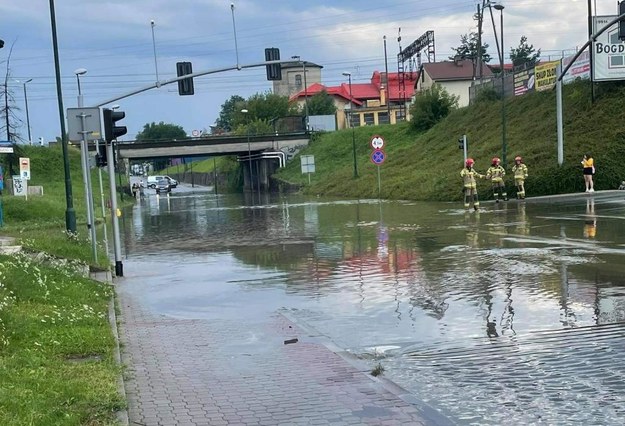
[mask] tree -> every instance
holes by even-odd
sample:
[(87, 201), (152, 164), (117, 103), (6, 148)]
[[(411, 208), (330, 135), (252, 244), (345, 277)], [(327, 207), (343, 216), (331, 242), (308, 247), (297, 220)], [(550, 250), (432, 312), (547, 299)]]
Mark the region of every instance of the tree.
[[(470, 59), (477, 62), (478, 54), (478, 32), (473, 32), (468, 35), (466, 34), (460, 36), (461, 44), (455, 48), (450, 48), (457, 53), (449, 58), (451, 60), (462, 59)], [(483, 42), (482, 47), (482, 60), (486, 63), (490, 62), (491, 56), (487, 52), (489, 45)]]
[(535, 51), (534, 46), (527, 43), (527, 36), (521, 36), (518, 48), (511, 48), (510, 53), (510, 57), (514, 66), (517, 67), (526, 64), (532, 66), (537, 63), (540, 58), (541, 50)]
[(166, 139), (170, 140), (175, 139), (183, 139), (187, 137), (186, 133), (182, 127), (178, 125), (165, 123), (161, 121), (158, 124), (153, 122), (151, 123), (145, 124), (143, 130), (136, 135), (136, 139), (139, 141), (153, 141)]
[(246, 102), (246, 107), (248, 110), (249, 118), (253, 120), (257, 119), (264, 120), (268, 122), (274, 119), (284, 117), (291, 115), (300, 115), (297, 106), (289, 104), (288, 96), (282, 96), (272, 93), (266, 92), (268, 93), (257, 93), (248, 98)]
[[(279, 118), (295, 115), (301, 115), (296, 105), (289, 105), (288, 97), (284, 96), (280, 96), (272, 93), (258, 93), (251, 96), (242, 103), (237, 103), (236, 108), (231, 111), (229, 117), (231, 129), (238, 134), (255, 134), (270, 133), (272, 128), (272, 123)], [(240, 111), (244, 109), (248, 111), (244, 113)]]
[(445, 89), (438, 84), (434, 84), (432, 87), (416, 95), (415, 99), (410, 109), (411, 115), (411, 124), (417, 130), (424, 131), (429, 129), (449, 114), (450, 112), (458, 107), (459, 97), (448, 93)]
[(332, 115), (336, 113), (337, 109), (332, 96), (328, 94), (326, 90), (322, 90), (311, 97), (308, 101), (308, 115)]
[(234, 129), (233, 122), (234, 116), (236, 112), (240, 112), (240, 110), (244, 108), (245, 100), (244, 98), (238, 95), (233, 95), (221, 105), (220, 113), (218, 118), (215, 122), (215, 126), (224, 132), (229, 132)]
[(17, 116), (15, 112), (20, 110), (15, 104), (15, 96), (8, 84), (11, 77), (10, 59), (11, 59), (13, 48), (13, 44), (9, 50), (6, 65), (4, 83), (2, 86), (2, 104), (0, 107), (0, 115), (1, 119), (0, 128), (8, 141), (16, 142), (24, 139), (20, 137), (17, 131), (22, 122)]

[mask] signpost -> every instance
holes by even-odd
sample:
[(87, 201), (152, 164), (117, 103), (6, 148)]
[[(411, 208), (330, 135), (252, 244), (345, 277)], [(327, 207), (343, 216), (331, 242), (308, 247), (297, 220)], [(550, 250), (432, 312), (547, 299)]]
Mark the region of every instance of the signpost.
[(384, 147), (385, 143), (383, 138), (379, 135), (373, 135), (370, 144), (373, 149), (370, 158), (373, 163), (378, 167), (378, 196), (380, 199), (381, 189), (380, 165), (383, 164), (386, 159), (386, 155), (382, 148)]
[(0, 153), (14, 153), (12, 141), (0, 141)]
[(300, 157), (301, 165), (301, 171), (303, 175), (304, 173), (308, 174), (308, 181), (309, 185), (311, 183), (310, 176), (311, 173), (315, 173), (315, 165), (314, 156), (312, 155), (303, 155)]
[(30, 159), (21, 157), (20, 159), (19, 157), (20, 171), (20, 177), (26, 180), (30, 180)]

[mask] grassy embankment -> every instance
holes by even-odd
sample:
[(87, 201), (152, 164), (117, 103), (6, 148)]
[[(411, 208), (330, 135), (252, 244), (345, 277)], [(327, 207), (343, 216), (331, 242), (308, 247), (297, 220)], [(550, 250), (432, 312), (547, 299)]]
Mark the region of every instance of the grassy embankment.
[[(61, 148), (25, 147), (21, 155), (31, 158), (31, 185), (44, 185), (44, 196), (24, 198), (3, 195), (5, 222), (0, 234), (16, 236), (29, 254), (0, 256), (0, 384), (0, 425), (106, 425), (114, 423), (114, 412), (125, 404), (117, 389), (117, 380), (121, 371), (114, 358), (115, 343), (108, 320), (108, 304), (113, 291), (110, 287), (81, 277), (76, 271), (91, 263), (91, 248), (86, 235), (84, 200), (79, 154), (72, 150), (71, 157), (74, 203), (78, 218), (78, 236), (67, 235), (65, 231), (65, 193)], [(109, 263), (102, 251), (100, 266)], [(46, 252), (53, 256), (34, 256), (34, 252)]]
[[(501, 125), (501, 101), (492, 101), (459, 109), (425, 133), (418, 133), (405, 124), (355, 128), (359, 178), (353, 179), (352, 130), (323, 134), (301, 153), (315, 156), (316, 169), (309, 186), (307, 176), (301, 174), (300, 163), (297, 158), (276, 175), (279, 179), (300, 185), (305, 193), (347, 197), (374, 198), (378, 196), (377, 167), (368, 159), (372, 150), (368, 143), (372, 135), (379, 134), (385, 138), (387, 159), (381, 167), (382, 198), (422, 200), (459, 200), (461, 196), (461, 182), (459, 172), (463, 166), (462, 151), (458, 149), (457, 139), (466, 132), (469, 142), (469, 155), (476, 160), (476, 169), (484, 174), (493, 156), (501, 157), (502, 150)], [(598, 99), (593, 106), (590, 101), (590, 86), (586, 81), (564, 87), (564, 164), (560, 167), (557, 162), (556, 107), (555, 92), (535, 93), (507, 100), (507, 183), (510, 193), (514, 194), (510, 170), (516, 155), (522, 155), (529, 169), (529, 178), (526, 182), (527, 196), (532, 196), (583, 191), (584, 187), (580, 161), (585, 152), (591, 151), (597, 167), (596, 189), (616, 189), (621, 180), (625, 180), (625, 163), (623, 153), (625, 142), (625, 123), (620, 112), (625, 110), (625, 87), (615, 84), (606, 84), (601, 87)], [(489, 192), (488, 181), (479, 181), (478, 186), (484, 198)]]
[[(312, 175), (310, 185), (307, 176), (302, 174), (298, 157), (275, 175), (277, 179), (299, 186), (304, 193), (353, 198), (378, 198), (377, 167), (369, 160), (372, 149), (369, 144), (372, 135), (379, 134), (385, 138), (387, 159), (380, 169), (381, 175), (381, 198), (441, 201), (459, 200), (461, 196), (461, 183), (459, 172), (463, 166), (462, 151), (458, 149), (457, 140), (466, 133), (469, 141), (469, 155), (476, 160), (476, 170), (485, 173), (493, 156), (502, 157), (501, 101), (483, 102), (455, 111), (427, 132), (416, 132), (407, 124), (358, 127), (354, 130), (359, 178), (353, 179), (352, 129), (316, 135), (314, 141), (299, 154), (315, 156), (316, 172)], [(529, 197), (534, 196), (583, 191), (584, 186), (580, 162), (584, 153), (591, 152), (597, 165), (596, 189), (616, 189), (625, 176), (625, 163), (622, 152), (625, 141), (625, 124), (620, 113), (625, 107), (625, 86), (618, 83), (605, 83), (598, 88), (598, 98), (593, 105), (590, 100), (590, 86), (587, 81), (564, 86), (564, 164), (560, 167), (557, 162), (556, 107), (555, 91), (535, 93), (507, 100), (506, 106), (507, 128), (507, 185), (510, 196), (515, 194), (511, 170), (515, 156), (521, 155), (530, 170), (525, 189)], [(200, 172), (213, 172), (213, 159), (195, 162), (192, 170)], [(477, 184), (483, 199), (490, 194), (490, 183), (482, 179)], [(163, 173), (175, 173), (174, 166)]]

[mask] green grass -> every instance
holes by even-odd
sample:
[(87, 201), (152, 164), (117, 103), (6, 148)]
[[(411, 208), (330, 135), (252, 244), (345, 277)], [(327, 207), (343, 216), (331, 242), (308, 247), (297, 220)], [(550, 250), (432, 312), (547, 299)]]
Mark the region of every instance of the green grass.
[[(312, 175), (310, 186), (307, 176), (301, 174), (299, 158), (291, 162), (275, 176), (280, 180), (300, 185), (304, 193), (346, 197), (374, 198), (378, 196), (378, 168), (368, 159), (372, 150), (369, 144), (372, 136), (378, 134), (384, 136), (387, 159), (380, 168), (381, 198), (423, 200), (459, 200), (461, 196), (461, 182), (459, 174), (463, 164), (462, 151), (458, 149), (457, 139), (466, 133), (469, 141), (469, 155), (476, 160), (476, 169), (484, 174), (489, 165), (491, 157), (502, 155), (501, 102), (494, 101), (481, 103), (455, 111), (427, 132), (418, 133), (407, 124), (360, 127), (354, 130), (359, 178), (353, 179), (352, 130), (346, 130), (319, 135), (301, 154), (315, 155), (316, 173)], [(509, 193), (514, 194), (510, 171), (515, 155), (521, 155), (530, 170), (525, 192), (530, 196), (583, 191), (584, 187), (580, 162), (584, 152), (591, 151), (597, 167), (596, 189), (616, 189), (625, 176), (625, 163), (622, 159), (622, 152), (625, 141), (625, 123), (618, 112), (625, 108), (625, 86), (613, 83), (601, 86), (598, 99), (593, 106), (590, 101), (590, 88), (588, 82), (579, 82), (564, 87), (564, 165), (557, 165), (556, 102), (554, 92), (535, 93), (507, 100), (507, 182)], [(481, 194), (489, 193), (489, 183), (481, 180), (478, 184)]]
[(60, 263), (52, 259), (43, 264), (35, 263), (25, 255), (0, 256), (0, 384), (0, 425), (103, 425), (114, 424), (114, 412), (123, 407), (125, 403), (116, 386), (120, 371), (113, 355), (114, 342), (108, 319), (108, 302), (112, 294), (112, 288), (77, 276), (69, 263)]
[[(22, 245), (29, 250), (42, 251), (61, 257), (79, 259), (102, 268), (107, 268), (111, 265), (103, 248), (103, 226), (97, 226), (98, 262), (93, 262), (86, 224), (86, 203), (79, 151), (75, 148), (69, 148), (70, 174), (72, 181), (73, 205), (76, 212), (77, 226), (75, 237), (67, 235), (65, 222), (66, 200), (63, 159), (61, 147), (20, 146), (22, 156), (30, 158), (31, 168), (31, 179), (28, 186), (43, 186), (44, 196), (29, 196), (27, 200), (23, 197), (3, 196), (4, 225), (1, 230), (2, 234), (17, 237)], [(98, 174), (97, 170), (92, 170), (92, 181), (96, 222), (101, 224), (102, 220)], [(109, 199), (108, 173), (102, 172), (105, 200)], [(5, 176), (9, 174), (5, 165)]]

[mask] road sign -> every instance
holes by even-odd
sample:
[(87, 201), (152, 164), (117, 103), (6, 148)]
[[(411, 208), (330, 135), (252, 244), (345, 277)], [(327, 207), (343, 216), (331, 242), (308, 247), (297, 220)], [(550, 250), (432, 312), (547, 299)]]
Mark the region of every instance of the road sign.
[(12, 153), (14, 152), (13, 147), (13, 145), (11, 141), (0, 141), (0, 153)]
[(371, 157), (371, 161), (378, 166), (385, 162), (386, 157), (385, 152), (380, 149), (376, 149), (372, 152)]
[[(88, 108), (67, 108), (68, 137), (71, 142), (80, 142), (81, 140), (92, 141), (103, 139), (101, 131), (100, 109), (96, 107), (90, 107)], [(82, 116), (84, 114), (84, 128), (83, 130)]]
[(198, 137), (200, 135), (200, 131), (198, 130), (193, 130), (192, 132), (192, 136), (194, 137)]
[(28, 158), (19, 158), (20, 170), (20, 177), (26, 180), (30, 180), (30, 159)]
[(312, 155), (303, 155), (300, 157), (301, 165), (301, 170), (302, 174), (307, 173), (315, 173), (315, 165), (314, 156)]
[(374, 135), (372, 138), (370, 143), (372, 148), (375, 150), (378, 150), (383, 148), (384, 146), (384, 141), (381, 135)]

